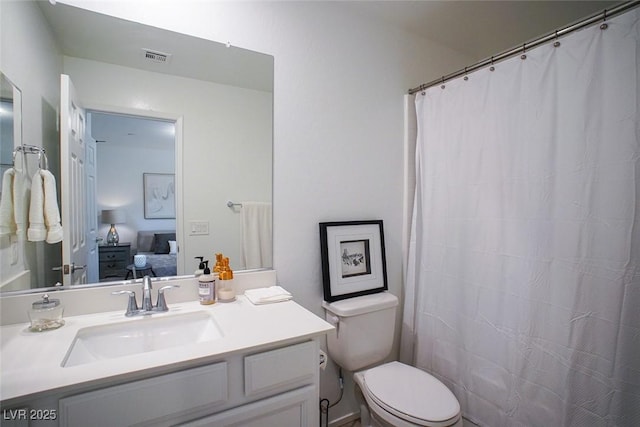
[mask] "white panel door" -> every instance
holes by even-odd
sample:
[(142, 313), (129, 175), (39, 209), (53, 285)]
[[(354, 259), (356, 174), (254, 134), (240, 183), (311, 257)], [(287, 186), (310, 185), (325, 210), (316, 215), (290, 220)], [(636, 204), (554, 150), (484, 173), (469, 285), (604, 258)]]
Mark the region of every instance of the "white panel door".
[(95, 140), (91, 136), (91, 114), (89, 111), (85, 135), (86, 147), (85, 151), (86, 175), (86, 217), (87, 227), (86, 231), (87, 251), (87, 277), (88, 283), (97, 283), (99, 280), (99, 262), (98, 243), (102, 240), (98, 236), (98, 218), (96, 201), (97, 181), (97, 145)]
[(86, 186), (85, 144), (84, 137), (86, 122), (86, 116), (69, 76), (61, 74), (61, 105), (60, 122), (61, 156), (62, 181), (61, 190), (63, 233), (63, 285), (73, 285), (87, 283), (87, 241)]

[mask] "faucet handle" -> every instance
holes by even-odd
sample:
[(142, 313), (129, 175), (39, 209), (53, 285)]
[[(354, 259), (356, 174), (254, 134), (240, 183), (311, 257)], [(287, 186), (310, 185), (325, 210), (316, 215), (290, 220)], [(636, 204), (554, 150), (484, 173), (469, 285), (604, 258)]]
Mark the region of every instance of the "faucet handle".
[(168, 311), (168, 307), (166, 303), (166, 300), (164, 295), (164, 291), (171, 288), (178, 288), (181, 286), (177, 285), (168, 285), (161, 287), (158, 291), (158, 297), (157, 301), (156, 310), (164, 312)]
[(120, 291), (116, 291), (112, 292), (112, 295), (115, 295), (128, 294), (129, 296), (127, 308), (125, 315), (125, 316), (129, 317), (135, 315), (135, 314), (138, 310), (138, 309), (135, 292), (128, 290), (122, 290)]

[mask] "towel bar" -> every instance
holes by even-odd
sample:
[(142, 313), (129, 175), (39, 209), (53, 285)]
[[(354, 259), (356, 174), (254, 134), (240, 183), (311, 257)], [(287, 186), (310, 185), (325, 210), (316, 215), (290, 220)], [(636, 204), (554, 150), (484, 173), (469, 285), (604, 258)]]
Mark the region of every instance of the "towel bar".
[(15, 167), (15, 162), (17, 153), (30, 154), (38, 154), (38, 165), (40, 169), (48, 170), (48, 160), (46, 154), (46, 150), (41, 147), (30, 145), (24, 144), (17, 147), (13, 150), (13, 159), (12, 166)]

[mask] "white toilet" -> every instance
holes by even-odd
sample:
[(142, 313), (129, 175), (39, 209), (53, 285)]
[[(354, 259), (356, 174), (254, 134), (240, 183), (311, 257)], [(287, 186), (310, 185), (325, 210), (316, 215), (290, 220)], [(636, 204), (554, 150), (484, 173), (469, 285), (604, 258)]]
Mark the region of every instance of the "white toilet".
[(398, 298), (387, 292), (351, 298), (331, 303), (323, 302), (327, 321), (336, 326), (336, 332), (328, 335), (328, 353), (341, 368), (354, 372), (354, 379), (364, 400), (361, 399), (361, 421), (363, 426), (426, 427), (461, 427), (463, 423), (459, 403), (451, 391), (440, 381), (426, 372), (414, 367), (398, 362), (393, 362), (374, 366), (388, 356), (392, 347)]

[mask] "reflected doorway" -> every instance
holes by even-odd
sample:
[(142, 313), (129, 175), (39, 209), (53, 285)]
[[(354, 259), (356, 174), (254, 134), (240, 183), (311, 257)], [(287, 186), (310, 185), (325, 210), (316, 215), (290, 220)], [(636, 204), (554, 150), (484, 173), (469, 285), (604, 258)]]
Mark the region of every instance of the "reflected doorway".
[[(129, 244), (129, 254), (121, 269), (125, 271), (137, 249), (138, 230), (176, 230), (176, 218), (148, 218), (145, 214), (144, 174), (175, 175), (176, 165), (176, 121), (126, 114), (88, 110), (89, 134), (96, 144), (96, 154), (95, 205), (92, 217), (96, 219), (96, 247), (97, 251), (96, 261), (92, 262), (95, 267), (96, 280), (89, 279), (90, 283), (98, 282), (100, 276), (100, 245), (105, 245), (110, 224), (102, 223), (102, 210), (117, 210), (122, 212), (123, 222), (116, 225), (120, 244), (124, 245)], [(108, 280), (118, 280), (114, 276)]]

